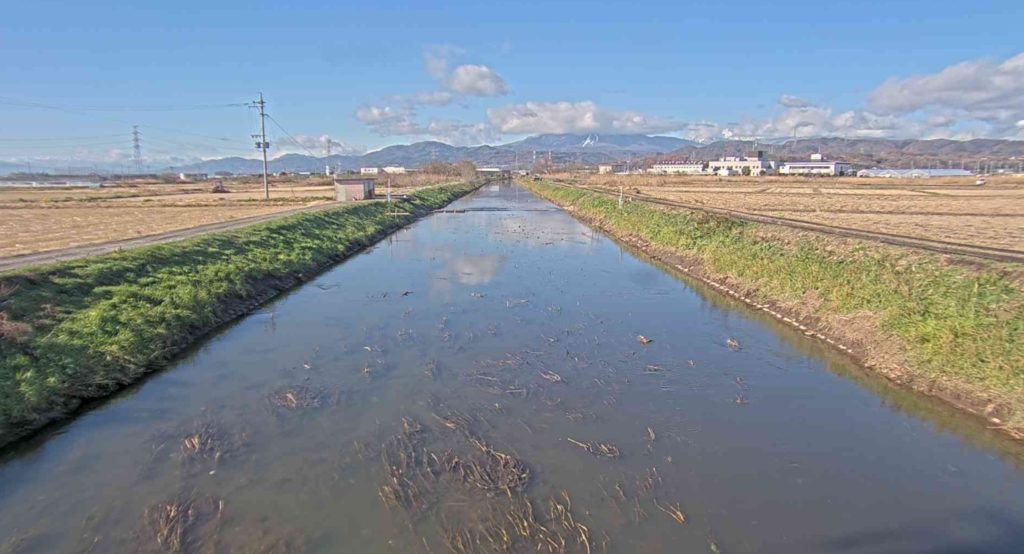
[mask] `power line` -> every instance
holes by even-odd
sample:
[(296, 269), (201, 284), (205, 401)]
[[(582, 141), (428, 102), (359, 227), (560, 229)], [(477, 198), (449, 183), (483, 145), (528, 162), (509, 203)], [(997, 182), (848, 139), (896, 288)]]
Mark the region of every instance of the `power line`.
[[(68, 113), (98, 117), (110, 121), (130, 125), (135, 123), (121, 119), (106, 116), (102, 116), (96, 113), (91, 113), (100, 110), (92, 110), (25, 101), (0, 96), (0, 105), (6, 104), (15, 106), (54, 110)], [(218, 141), (229, 142), (238, 142), (237, 139), (207, 135), (190, 131), (175, 129), (161, 126), (151, 125), (147, 126), (152, 129), (160, 129), (174, 133), (183, 134), (202, 137)], [(221, 107), (236, 106), (244, 106), (248, 104), (225, 104)]]
[(69, 111), (123, 112), (166, 111), (178, 111), (201, 110), (217, 109), (246, 106), (246, 103), (211, 104), (207, 105), (190, 105), (136, 106), (60, 106), (52, 104), (21, 100), (8, 97), (0, 97), (0, 104), (23, 107)]
[(314, 157), (319, 157), (314, 153), (304, 145), (298, 141), (281, 126), (273, 117), (268, 114), (267, 116), (291, 141), (291, 142), (307, 151), (310, 155)]
[(0, 142), (40, 142), (63, 141), (70, 141), (85, 140), (100, 139), (118, 137), (124, 137), (125, 135), (121, 133), (116, 134), (70, 137), (23, 137), (19, 138), (13, 137), (0, 137)]

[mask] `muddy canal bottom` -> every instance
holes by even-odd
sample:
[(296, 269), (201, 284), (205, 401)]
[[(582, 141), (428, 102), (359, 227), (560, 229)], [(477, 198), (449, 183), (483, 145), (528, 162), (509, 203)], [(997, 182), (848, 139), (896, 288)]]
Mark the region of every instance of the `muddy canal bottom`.
[(170, 368), (56, 431), (6, 455), (0, 466), (0, 552), (822, 552), (1021, 551), (1024, 536), (1024, 478), (1021, 448), (927, 400), (891, 391), (808, 340), (740, 307), (685, 284), (516, 186), (492, 186), (454, 204), (457, 211), (428, 217), (210, 339)]

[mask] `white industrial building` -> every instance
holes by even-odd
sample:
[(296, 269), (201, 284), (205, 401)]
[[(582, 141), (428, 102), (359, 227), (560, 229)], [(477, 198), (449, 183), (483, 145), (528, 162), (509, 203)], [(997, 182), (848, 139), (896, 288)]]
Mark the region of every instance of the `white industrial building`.
[(380, 168), (376, 167), (364, 167), (360, 169), (360, 175), (375, 175), (380, 173)]
[(875, 168), (861, 170), (856, 173), (858, 177), (906, 178), (956, 177), (969, 177), (973, 175), (970, 171), (959, 169), (885, 169)]
[(648, 173), (659, 174), (678, 174), (697, 175), (705, 173), (705, 164), (702, 162), (666, 161), (653, 164), (648, 171)]
[(386, 166), (380, 169), (387, 174), (405, 174), (409, 172), (405, 167), (397, 166)]
[(774, 169), (773, 163), (765, 159), (762, 152), (758, 152), (754, 156), (738, 157), (723, 157), (715, 161), (708, 162), (708, 172), (723, 176), (734, 175), (744, 175), (759, 176), (771, 173)]
[(851, 174), (851, 165), (846, 162), (827, 160), (823, 158), (821, 154), (812, 154), (810, 161), (800, 161), (784, 162), (780, 167), (778, 173), (781, 175), (816, 175), (839, 176)]

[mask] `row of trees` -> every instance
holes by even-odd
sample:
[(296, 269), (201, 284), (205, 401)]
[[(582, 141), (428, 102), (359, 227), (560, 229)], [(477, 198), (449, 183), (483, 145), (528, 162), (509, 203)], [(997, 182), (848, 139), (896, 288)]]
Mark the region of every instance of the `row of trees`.
[(476, 177), (477, 167), (472, 161), (464, 160), (454, 164), (440, 161), (432, 162), (421, 167), (420, 171), (423, 173), (448, 177), (457, 178), (468, 181)]

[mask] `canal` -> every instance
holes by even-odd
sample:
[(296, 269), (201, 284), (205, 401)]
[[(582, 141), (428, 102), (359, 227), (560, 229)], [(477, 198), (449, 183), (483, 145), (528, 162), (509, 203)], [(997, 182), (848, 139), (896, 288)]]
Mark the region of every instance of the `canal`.
[(491, 185), (414, 224), (214, 335), (162, 371), (65, 424), (6, 452), (0, 460), (0, 552), (723, 552), (1020, 552), (1024, 547), (1024, 447), (935, 401), (894, 389), (817, 343), (742, 306), (680, 279), (516, 185)]

